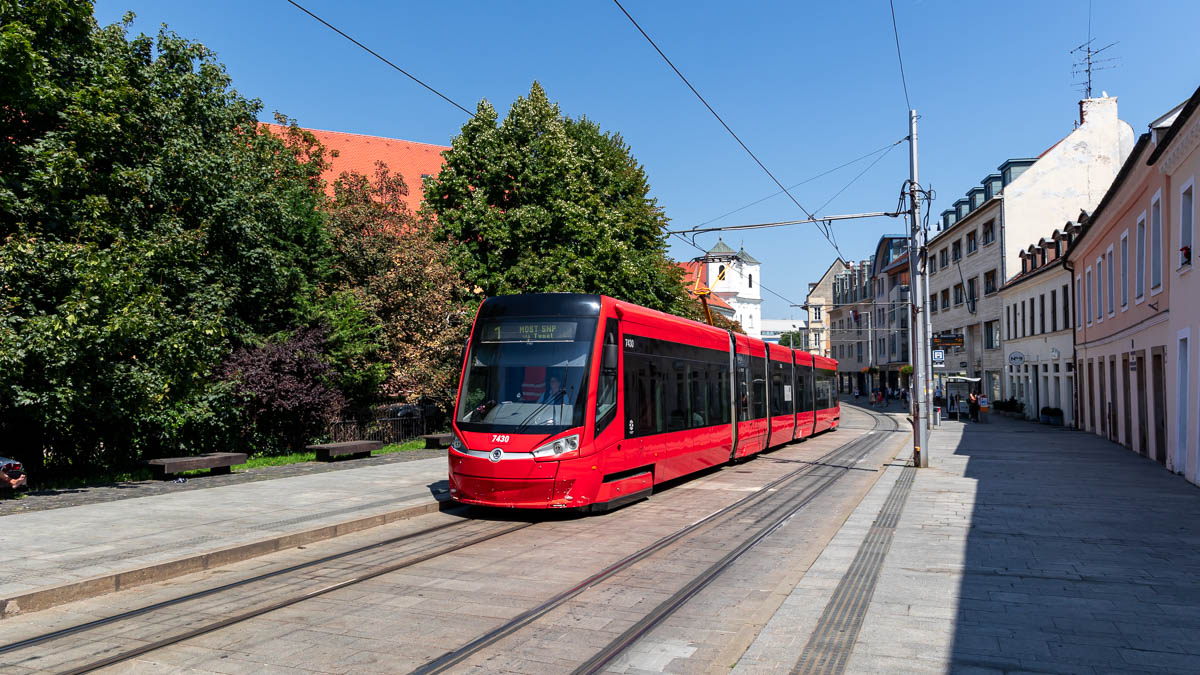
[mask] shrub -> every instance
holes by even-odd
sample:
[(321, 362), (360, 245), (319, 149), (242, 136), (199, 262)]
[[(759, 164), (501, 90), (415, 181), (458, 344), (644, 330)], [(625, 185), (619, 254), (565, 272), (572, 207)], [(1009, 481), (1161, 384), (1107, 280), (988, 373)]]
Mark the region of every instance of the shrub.
[(329, 382), (336, 374), (323, 357), (326, 341), (326, 331), (322, 327), (300, 330), (284, 342), (236, 350), (221, 367), (219, 374), (230, 386), (233, 393), (242, 400), (243, 416), (240, 438), (242, 448), (270, 454), (294, 451), (301, 448), (309, 439), (324, 433), (326, 423), (344, 406), (344, 398)]

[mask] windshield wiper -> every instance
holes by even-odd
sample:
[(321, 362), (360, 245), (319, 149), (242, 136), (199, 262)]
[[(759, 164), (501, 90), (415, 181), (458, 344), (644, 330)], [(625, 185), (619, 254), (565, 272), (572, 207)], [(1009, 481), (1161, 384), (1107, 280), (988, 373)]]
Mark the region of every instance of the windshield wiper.
[[(549, 400), (543, 402), (528, 415), (519, 424), (515, 432), (518, 433), (528, 426), (530, 420), (548, 406), (554, 404), (554, 400)], [(554, 398), (563, 399), (557, 404), (561, 405), (565, 405), (565, 395), (560, 393), (561, 394)]]

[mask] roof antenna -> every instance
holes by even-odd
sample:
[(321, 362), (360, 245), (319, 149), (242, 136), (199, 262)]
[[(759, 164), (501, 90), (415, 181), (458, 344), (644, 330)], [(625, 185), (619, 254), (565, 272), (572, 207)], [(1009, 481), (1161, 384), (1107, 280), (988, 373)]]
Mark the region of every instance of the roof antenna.
[[(1072, 76), (1077, 77), (1082, 75), (1084, 79), (1073, 84), (1081, 87), (1085, 99), (1092, 99), (1093, 85), (1093, 73), (1115, 68), (1116, 64), (1110, 62), (1117, 61), (1119, 57), (1113, 57), (1098, 59), (1094, 57), (1119, 43), (1114, 42), (1098, 49), (1093, 49), (1094, 39), (1092, 35), (1092, 2), (1089, 0), (1088, 29), (1087, 41), (1069, 52), (1073, 55), (1079, 55), (1073, 65)], [(1105, 63), (1110, 63), (1109, 65), (1096, 65)]]

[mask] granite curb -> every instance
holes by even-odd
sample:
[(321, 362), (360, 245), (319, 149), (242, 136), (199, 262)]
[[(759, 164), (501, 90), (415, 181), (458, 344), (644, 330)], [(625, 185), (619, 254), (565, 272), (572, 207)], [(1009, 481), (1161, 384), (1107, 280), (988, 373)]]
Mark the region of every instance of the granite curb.
[(67, 603), (91, 598), (106, 594), (230, 564), (292, 548), (455, 507), (456, 503), (446, 494), (431, 497), (427, 502), (301, 531), (276, 535), (258, 541), (192, 554), (173, 560), (124, 570), (66, 584), (46, 587), (0, 599), (0, 619), (23, 613), (38, 611)]

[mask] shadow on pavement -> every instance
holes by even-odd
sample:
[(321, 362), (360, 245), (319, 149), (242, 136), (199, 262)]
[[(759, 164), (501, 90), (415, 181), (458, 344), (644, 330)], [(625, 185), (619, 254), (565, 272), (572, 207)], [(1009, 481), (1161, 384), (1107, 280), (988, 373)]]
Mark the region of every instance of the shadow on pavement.
[[(1200, 672), (1200, 490), (1149, 460), (1091, 434), (1002, 419), (987, 425), (967, 425), (950, 462), (966, 460), (965, 477), (974, 480), (973, 509), (969, 494), (960, 504), (971, 511), (954, 627), (952, 672), (1026, 671), (1084, 673), (1101, 672)], [(942, 500), (952, 510), (955, 500)]]

